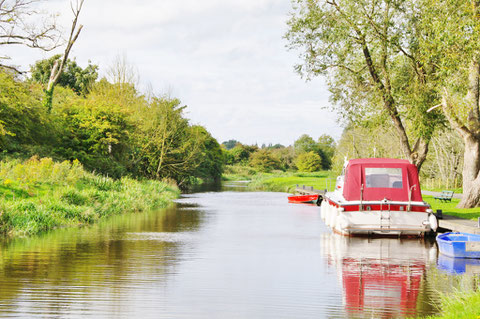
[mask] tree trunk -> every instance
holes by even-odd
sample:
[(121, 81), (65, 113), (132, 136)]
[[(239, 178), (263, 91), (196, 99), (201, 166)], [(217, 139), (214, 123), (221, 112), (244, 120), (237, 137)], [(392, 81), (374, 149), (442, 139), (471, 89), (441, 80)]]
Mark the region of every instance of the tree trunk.
[(471, 135), (464, 138), (465, 148), (464, 156), (463, 179), (463, 196), (461, 201), (457, 207), (460, 208), (471, 208), (480, 206), (480, 174), (479, 176), (480, 168), (480, 139), (475, 136)]

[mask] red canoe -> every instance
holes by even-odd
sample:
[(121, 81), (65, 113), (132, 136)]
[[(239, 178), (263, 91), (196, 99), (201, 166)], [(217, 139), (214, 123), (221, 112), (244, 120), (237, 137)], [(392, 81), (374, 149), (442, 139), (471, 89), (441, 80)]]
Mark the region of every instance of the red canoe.
[(317, 203), (319, 195), (317, 194), (313, 194), (315, 195), (298, 195), (290, 196), (288, 197), (288, 201), (291, 203)]

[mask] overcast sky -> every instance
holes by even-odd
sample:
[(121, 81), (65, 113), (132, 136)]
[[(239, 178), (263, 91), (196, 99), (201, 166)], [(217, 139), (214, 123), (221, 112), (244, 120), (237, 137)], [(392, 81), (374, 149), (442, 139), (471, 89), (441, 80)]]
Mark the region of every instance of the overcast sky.
[[(288, 52), (283, 38), (291, 5), (289, 0), (135, 0), (86, 0), (79, 21), (85, 26), (71, 53), (83, 68), (89, 60), (100, 66), (100, 73), (104, 72), (117, 56), (124, 55), (138, 70), (143, 88), (151, 86), (156, 94), (169, 93), (187, 105), (186, 117), (193, 123), (205, 126), (220, 143), (230, 139), (235, 139), (247, 144), (278, 143), (289, 145), (302, 134), (308, 134), (316, 139), (323, 134), (330, 134), (337, 140), (343, 131), (336, 121), (336, 115), (323, 108), (329, 105), (329, 93), (321, 77), (307, 83), (294, 72), (293, 67), (298, 61), (298, 52)], [(72, 17), (68, 0), (44, 0), (44, 10), (60, 13), (59, 21), (67, 35)], [(10, 54), (14, 58), (11, 62), (25, 69), (36, 60), (49, 57), (53, 54), (16, 47)]]

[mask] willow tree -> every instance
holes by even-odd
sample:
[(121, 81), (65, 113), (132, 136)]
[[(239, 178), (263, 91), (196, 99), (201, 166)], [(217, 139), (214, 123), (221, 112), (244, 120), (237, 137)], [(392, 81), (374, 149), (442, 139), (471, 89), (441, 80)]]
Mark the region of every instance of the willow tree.
[(413, 1), (399, 0), (395, 1), (381, 0), (292, 0), (293, 12), (288, 23), (289, 29), (286, 35), (291, 49), (301, 50), (302, 63), (296, 66), (296, 70), (307, 79), (319, 75), (326, 75), (335, 107), (347, 121), (365, 125), (369, 123), (381, 124), (389, 122), (397, 132), (399, 143), (405, 157), (419, 169), (426, 158), (429, 144), (435, 127), (443, 118), (437, 114), (425, 112), (435, 103), (433, 86), (429, 82), (429, 68), (422, 63), (418, 55), (418, 28), (417, 23), (419, 12)]
[(480, 1), (450, 0), (424, 0), (420, 4), (424, 10), (421, 21), (423, 31), (419, 43), (423, 55), (424, 63), (435, 65), (435, 73), (438, 95), (441, 99), (440, 108), (435, 109), (432, 113), (440, 111), (445, 115), (453, 129), (462, 137), (464, 144), (463, 187), (463, 197), (458, 207), (463, 208), (476, 207), (480, 206), (480, 113), (479, 109), (480, 95)]

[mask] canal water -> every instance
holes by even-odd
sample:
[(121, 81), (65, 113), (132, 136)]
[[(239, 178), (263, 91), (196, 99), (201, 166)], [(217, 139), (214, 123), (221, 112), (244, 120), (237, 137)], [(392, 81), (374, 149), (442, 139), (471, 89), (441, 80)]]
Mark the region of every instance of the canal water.
[(59, 230), (37, 237), (0, 242), (0, 317), (47, 318), (323, 318), (393, 318), (429, 315), (437, 312), (438, 294), (458, 290), (478, 289), (480, 266), (472, 262), (465, 264), (439, 256), (435, 243), (430, 240), (347, 238), (333, 234), (323, 223), (317, 206), (288, 204), (285, 193), (248, 192), (227, 186), (223, 191), (194, 193), (182, 196), (173, 207), (163, 211), (119, 216), (89, 228)]

